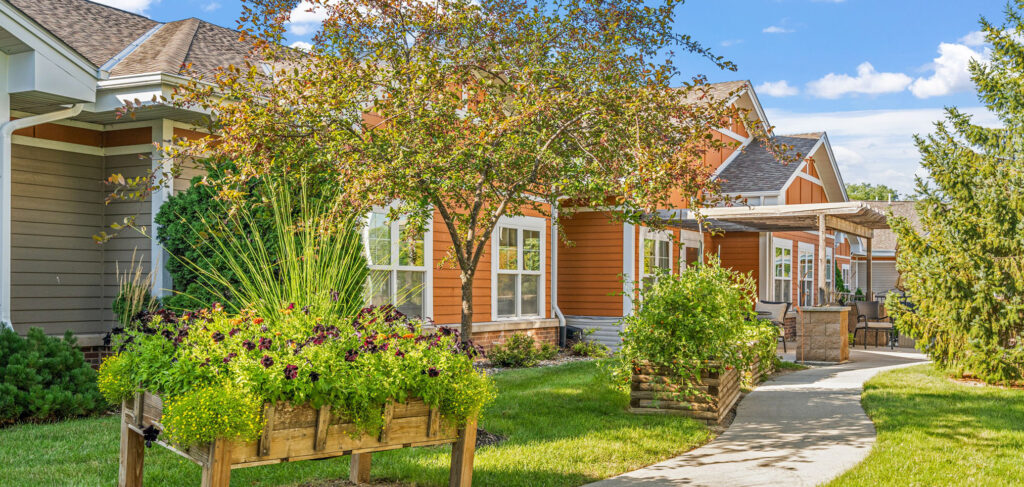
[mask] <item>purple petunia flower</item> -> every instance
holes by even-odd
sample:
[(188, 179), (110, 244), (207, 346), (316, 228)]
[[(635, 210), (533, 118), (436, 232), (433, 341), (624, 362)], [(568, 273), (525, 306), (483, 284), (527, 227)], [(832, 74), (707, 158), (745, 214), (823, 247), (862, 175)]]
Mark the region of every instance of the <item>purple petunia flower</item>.
[(406, 355), (405, 354), (402, 350), (398, 349), (396, 349), (395, 356), (401, 358), (402, 358)]
[(255, 343), (254, 343), (250, 340), (247, 339), (242, 342), (242, 347), (249, 351), (253, 351), (256, 347)]
[(237, 328), (232, 328), (229, 332), (229, 334), (228, 335), (232, 337), (236, 335), (239, 331), (239, 329)]
[(266, 332), (268, 331), (268, 327), (265, 325), (261, 326), (261, 332)]
[(423, 372), (430, 377), (435, 377), (439, 376), (440, 373), (438, 369), (434, 367), (430, 367), (425, 371)]
[(224, 340), (224, 334), (218, 331), (211, 334), (211, 338), (216, 342), (218, 343)]
[(309, 374), (309, 378), (311, 382), (316, 382), (320, 379), (320, 374), (312, 370)]
[(310, 311), (310, 306), (308, 305), (306, 305), (302, 307), (302, 312), (303, 310), (304, 314), (308, 315)]
[(289, 380), (295, 379), (297, 376), (298, 366), (291, 364), (285, 366), (284, 372), (285, 378)]
[(353, 362), (357, 359), (359, 354), (357, 351), (349, 349), (346, 353), (345, 360), (349, 362)]
[(270, 339), (263, 337), (261, 337), (259, 343), (259, 347), (257, 347), (261, 350), (267, 350), (270, 348), (272, 343)]
[(260, 362), (263, 367), (267, 368), (271, 367), (274, 363), (274, 360), (268, 355), (264, 355)]
[(235, 356), (236, 358), (237, 354), (238, 353), (232, 352), (223, 358), (223, 363), (228, 364)]

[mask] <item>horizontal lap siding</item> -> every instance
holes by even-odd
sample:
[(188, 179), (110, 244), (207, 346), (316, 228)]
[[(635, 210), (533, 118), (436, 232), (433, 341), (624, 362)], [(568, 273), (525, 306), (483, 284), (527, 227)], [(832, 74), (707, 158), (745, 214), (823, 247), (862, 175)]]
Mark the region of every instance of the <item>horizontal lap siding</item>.
[[(132, 229), (125, 229), (120, 232), (118, 236), (104, 244), (104, 260), (103, 264), (104, 278), (101, 284), (104, 289), (104, 295), (108, 306), (104, 308), (103, 319), (112, 325), (116, 320), (108, 305), (118, 294), (118, 272), (125, 273), (135, 265), (142, 265), (144, 275), (151, 267), (150, 258), (151, 240)], [(112, 201), (105, 209), (104, 224), (109, 227), (110, 223), (120, 223), (127, 217), (135, 217), (136, 226), (144, 227), (147, 232), (152, 232), (151, 204), (148, 196), (145, 201)], [(151, 161), (148, 153), (140, 155), (134, 154), (106, 157), (105, 176), (118, 173), (127, 178), (145, 175), (150, 171)]]
[(621, 277), (623, 266), (623, 224), (610, 221), (610, 215), (603, 212), (578, 212), (570, 218), (562, 219), (561, 224), (569, 241), (574, 245), (570, 247), (559, 241), (559, 307), (565, 315), (622, 317)]
[(759, 233), (753, 232), (736, 232), (718, 236), (712, 237), (710, 250), (717, 253), (720, 257), (723, 266), (744, 274), (750, 273), (755, 282), (759, 282), (760, 273), (759, 262), (760, 251), (759, 242)]
[(40, 327), (50, 334), (60, 334), (69, 329), (79, 333), (98, 333), (108, 330), (102, 319), (103, 310), (109, 305), (102, 291), (103, 249), (91, 238), (103, 228), (103, 157), (18, 145), (12, 146), (12, 320), (17, 331), (24, 334), (31, 327)]

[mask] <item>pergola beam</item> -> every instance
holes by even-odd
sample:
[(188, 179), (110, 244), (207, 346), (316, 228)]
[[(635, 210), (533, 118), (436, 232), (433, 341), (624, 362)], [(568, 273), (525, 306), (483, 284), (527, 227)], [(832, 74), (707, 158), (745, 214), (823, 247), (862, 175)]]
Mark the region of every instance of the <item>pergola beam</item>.
[(871, 228), (830, 215), (819, 215), (824, 218), (824, 225), (829, 228), (853, 235), (869, 239), (873, 238), (873, 231)]

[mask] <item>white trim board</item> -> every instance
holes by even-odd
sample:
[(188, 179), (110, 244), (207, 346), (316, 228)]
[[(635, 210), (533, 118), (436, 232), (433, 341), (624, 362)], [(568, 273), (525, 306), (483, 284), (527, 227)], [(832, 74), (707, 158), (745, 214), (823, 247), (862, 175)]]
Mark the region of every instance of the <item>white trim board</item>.
[(149, 153), (153, 151), (153, 144), (145, 144), (111, 147), (106, 148), (66, 142), (43, 139), (19, 135), (12, 135), (12, 145), (20, 145), (83, 154), (98, 156), (107, 156), (133, 154)]
[[(545, 217), (513, 216), (502, 216), (494, 227), (491, 237), (491, 318), (493, 322), (508, 321), (521, 321), (525, 319), (540, 319), (547, 318), (546, 307), (546, 289), (550, 278), (549, 267), (558, 264), (553, 262), (549, 263), (547, 259), (548, 234), (547, 230), (548, 222)], [(521, 279), (517, 279), (516, 306), (516, 316), (498, 317), (497, 292), (499, 271), (498, 267), (499, 237), (500, 229), (504, 227), (517, 229), (518, 262), (521, 268), (523, 261), (523, 253), (522, 230), (539, 231), (541, 244), (540, 246), (541, 276), (538, 292), (538, 315), (522, 315), (520, 310), (521, 298)], [(522, 275), (523, 271), (519, 270), (515, 274)]]

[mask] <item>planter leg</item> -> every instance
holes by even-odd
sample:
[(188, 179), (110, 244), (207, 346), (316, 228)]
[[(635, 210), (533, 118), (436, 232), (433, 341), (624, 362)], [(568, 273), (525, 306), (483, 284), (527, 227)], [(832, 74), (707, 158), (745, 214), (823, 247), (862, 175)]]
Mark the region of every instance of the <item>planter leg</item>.
[(231, 467), (231, 455), (230, 445), (227, 440), (215, 440), (210, 446), (209, 461), (202, 466), (201, 487), (228, 487), (230, 483)]
[(370, 479), (371, 455), (370, 453), (361, 453), (357, 454), (352, 454), (350, 462), (350, 472), (349, 479), (351, 483), (360, 484), (368, 483)]
[(452, 450), (449, 487), (470, 487), (472, 483), (473, 463), (474, 459), (477, 427), (476, 419), (470, 419), (463, 428), (459, 430), (459, 434), (457, 442), (453, 444)]
[(129, 428), (124, 413), (122, 413), (120, 444), (120, 451), (118, 487), (141, 487), (143, 483), (143, 468), (145, 448), (143, 436)]

